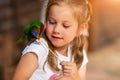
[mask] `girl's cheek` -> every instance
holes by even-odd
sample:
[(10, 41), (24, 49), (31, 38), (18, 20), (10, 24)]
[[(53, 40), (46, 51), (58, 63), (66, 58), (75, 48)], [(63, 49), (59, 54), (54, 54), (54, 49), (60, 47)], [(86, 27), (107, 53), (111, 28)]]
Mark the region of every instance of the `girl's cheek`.
[(53, 30), (52, 26), (47, 25), (46, 28), (46, 32), (47, 34), (51, 34), (52, 32), (52, 28)]

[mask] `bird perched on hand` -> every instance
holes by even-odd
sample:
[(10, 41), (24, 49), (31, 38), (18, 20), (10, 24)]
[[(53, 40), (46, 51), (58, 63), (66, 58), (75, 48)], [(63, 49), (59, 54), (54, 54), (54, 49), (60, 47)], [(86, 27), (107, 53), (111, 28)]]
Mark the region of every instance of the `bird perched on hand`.
[(43, 32), (45, 27), (44, 26), (42, 22), (33, 22), (29, 24), (25, 27), (23, 36), (16, 42), (18, 43), (23, 42), (25, 40), (30, 41), (32, 39), (40, 39), (40, 37)]

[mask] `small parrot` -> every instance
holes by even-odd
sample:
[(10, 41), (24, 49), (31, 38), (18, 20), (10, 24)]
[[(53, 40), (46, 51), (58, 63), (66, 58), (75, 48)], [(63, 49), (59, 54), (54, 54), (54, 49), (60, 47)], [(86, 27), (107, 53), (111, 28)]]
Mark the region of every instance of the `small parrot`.
[(26, 26), (25, 27), (23, 36), (20, 38), (19, 39), (17, 42), (18, 43), (23, 42), (25, 40), (30, 41), (32, 39), (40, 39), (41, 33), (43, 33), (44, 29), (45, 28), (43, 23), (41, 22), (33, 22), (31, 23)]
[[(24, 31), (24, 35), (20, 38), (18, 39), (17, 43), (20, 43), (24, 41), (25, 40), (30, 41), (32, 39), (38, 39), (40, 42), (43, 41), (43, 38), (41, 38), (41, 32), (42, 34), (45, 28), (42, 22), (33, 22), (29, 24), (25, 27)], [(57, 55), (47, 46), (49, 45), (47, 45), (43, 42), (49, 50), (51, 53), (52, 54), (57, 58), (58, 58), (59, 61), (61, 62), (61, 61)], [(55, 76), (57, 75), (55, 75), (50, 78), (53, 78)]]

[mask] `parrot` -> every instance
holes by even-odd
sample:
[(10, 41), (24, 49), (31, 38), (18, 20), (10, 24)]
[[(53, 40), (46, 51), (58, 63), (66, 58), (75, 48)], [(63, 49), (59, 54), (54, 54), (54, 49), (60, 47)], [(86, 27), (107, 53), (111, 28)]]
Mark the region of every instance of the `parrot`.
[(58, 58), (59, 61), (61, 62), (61, 61), (57, 55), (52, 51), (53, 50), (49, 48), (48, 45), (45, 44), (42, 37), (41, 36), (41, 35), (43, 32), (45, 28), (43, 23), (41, 22), (33, 22), (31, 23), (26, 26), (25, 25), (24, 31), (24, 35), (18, 39), (17, 43), (20, 43), (24, 41), (25, 40), (30, 41), (32, 39), (38, 39), (39, 41), (44, 43), (44, 44), (55, 57)]
[(33, 22), (29, 24), (26, 26), (25, 25), (24, 32), (23, 36), (18, 39), (17, 43), (20, 43), (24, 41), (25, 40), (30, 41), (32, 39), (40, 39), (40, 37), (43, 32), (45, 28), (43, 23), (38, 21), (37, 22)]

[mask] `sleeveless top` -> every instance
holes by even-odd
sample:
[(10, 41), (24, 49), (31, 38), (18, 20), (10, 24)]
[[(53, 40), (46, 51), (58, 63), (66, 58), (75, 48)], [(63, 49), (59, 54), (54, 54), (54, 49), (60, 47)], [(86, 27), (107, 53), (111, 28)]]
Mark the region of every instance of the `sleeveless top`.
[[(27, 54), (29, 52), (33, 52), (37, 55), (38, 59), (38, 67), (33, 73), (29, 80), (53, 80), (52, 77), (56, 76), (54, 75), (58, 75), (62, 72), (61, 71), (57, 72), (52, 71), (48, 64), (46, 62), (45, 67), (44, 65), (44, 61), (45, 62), (49, 53), (49, 50), (47, 46), (47, 42), (43, 39), (43, 40), (44, 41), (40, 42), (37, 40), (36, 40), (29, 45), (28, 44), (24, 50), (23, 49), (22, 55)], [(56, 52), (58, 56), (61, 61), (70, 61), (71, 59), (71, 48), (70, 50), (71, 46), (69, 46), (68, 49), (68, 56), (64, 56), (60, 54), (60, 53), (56, 51)], [(81, 68), (85, 66), (83, 65), (86, 65), (88, 61), (87, 55), (85, 51), (84, 50), (82, 51), (83, 55), (83, 61), (81, 67)], [(58, 63), (58, 68), (61, 69), (62, 69), (59, 60)], [(43, 67), (44, 66), (45, 71), (44, 69), (43, 71)]]

